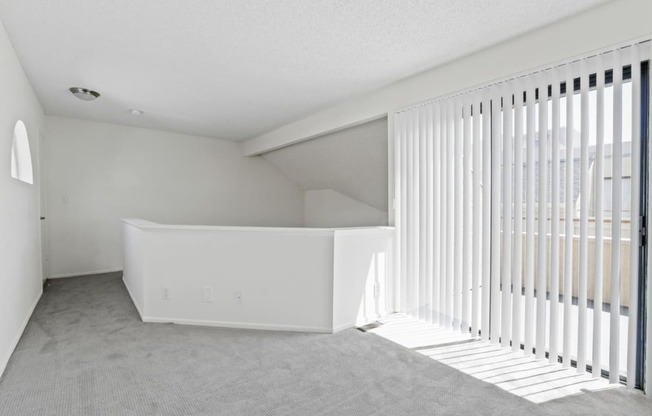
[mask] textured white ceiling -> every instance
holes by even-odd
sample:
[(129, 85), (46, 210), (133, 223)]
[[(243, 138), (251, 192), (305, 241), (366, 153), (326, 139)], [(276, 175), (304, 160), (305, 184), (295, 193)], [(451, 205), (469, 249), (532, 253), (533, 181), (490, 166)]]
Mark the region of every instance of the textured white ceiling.
[(273, 164), (290, 179), (306, 190), (331, 189), (385, 212), (388, 210), (388, 141), (387, 118), (377, 120), (335, 132), (317, 138), (263, 154), (262, 157)]
[[(604, 2), (600, 0), (239, 0), (0, 0), (0, 15), (34, 88), (48, 114), (141, 126), (233, 140), (246, 139), (300, 118), (349, 97), (372, 91), (406, 77)], [(76, 99), (66, 90), (74, 85), (99, 90), (103, 97), (89, 104)], [(146, 113), (138, 118), (129, 114), (131, 107)]]

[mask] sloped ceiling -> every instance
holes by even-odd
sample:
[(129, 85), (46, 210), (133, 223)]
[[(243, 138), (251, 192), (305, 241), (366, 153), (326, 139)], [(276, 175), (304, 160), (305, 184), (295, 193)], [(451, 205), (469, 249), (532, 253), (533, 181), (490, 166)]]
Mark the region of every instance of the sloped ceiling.
[[(160, 129), (232, 140), (244, 140), (291, 122), (353, 96), (364, 94), (425, 70), (605, 2), (601, 0), (329, 0), (55, 0), (1, 0), (0, 17), (45, 110), (49, 114)], [(66, 90), (74, 85), (98, 90), (103, 96), (92, 104), (77, 100)], [(141, 116), (130, 115), (130, 108), (145, 111)]]
[(346, 129), (264, 154), (261, 156), (272, 163), (290, 179), (306, 190), (331, 189), (385, 212), (388, 210), (388, 145), (387, 118), (377, 120)]

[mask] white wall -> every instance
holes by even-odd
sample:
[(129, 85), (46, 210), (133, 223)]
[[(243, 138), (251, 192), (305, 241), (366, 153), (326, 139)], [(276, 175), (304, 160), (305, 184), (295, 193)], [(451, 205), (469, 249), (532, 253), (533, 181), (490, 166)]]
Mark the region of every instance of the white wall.
[[(43, 112), (30, 84), (25, 75), (6, 34), (4, 27), (0, 24), (0, 236), (0, 375), (3, 371), (42, 292), (42, 284), (40, 250), (39, 192), (40, 182), (38, 169), (39, 153), (39, 131), (43, 118)], [(34, 170), (34, 185), (11, 178), (10, 156), (14, 126), (18, 119), (24, 120), (28, 132)]]
[(213, 139), (110, 124), (47, 116), (44, 134), (47, 163), (47, 199), (50, 240), (50, 276), (62, 276), (122, 269), (122, 233), (121, 218), (147, 218), (157, 222), (176, 224), (290, 226), (301, 226), (303, 222), (303, 192), (262, 158), (244, 158), (235, 143)]
[(372, 322), (395, 311), (392, 300), (393, 252), (394, 228), (377, 228), (375, 229), (360, 229), (336, 230), (334, 238), (333, 318), (333, 326), (335, 331)]
[(342, 227), (373, 226), (380, 226), (387, 225), (387, 213), (330, 189), (322, 190), (310, 190), (304, 192), (304, 226), (309, 227), (323, 227), (327, 228)]
[[(124, 226), (126, 243), (124, 279), (144, 321), (249, 328), (319, 332), (332, 333), (333, 261), (333, 231), (321, 229), (256, 227), (195, 227), (151, 225), (139, 220), (127, 220)], [(202, 290), (206, 287), (213, 289), (213, 302), (204, 302)], [(236, 301), (234, 292), (242, 293), (242, 303)], [(168, 288), (169, 298), (163, 299), (162, 288)]]
[(144, 316), (143, 309), (145, 305), (145, 284), (144, 277), (145, 273), (144, 260), (144, 250), (145, 244), (143, 231), (137, 225), (149, 224), (149, 222), (144, 220), (133, 220), (129, 222), (123, 222), (123, 262), (123, 280), (141, 317)]
[(304, 190), (332, 189), (382, 211), (387, 211), (388, 179), (388, 138), (387, 117), (383, 118), (306, 141), (261, 155), (266, 160), (270, 162)]
[(534, 68), (652, 33), (652, 0), (614, 0), (603, 5), (487, 49), (398, 82), (367, 95), (353, 98), (242, 143), (243, 153), (249, 155), (261, 153), (369, 120), (375, 119), (406, 106)]

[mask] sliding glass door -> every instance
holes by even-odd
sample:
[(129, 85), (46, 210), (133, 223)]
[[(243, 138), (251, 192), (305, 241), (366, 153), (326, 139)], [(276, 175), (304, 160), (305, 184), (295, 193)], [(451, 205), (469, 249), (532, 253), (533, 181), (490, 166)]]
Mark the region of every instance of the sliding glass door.
[(401, 310), (419, 318), (555, 362), (609, 377), (612, 382), (626, 381), (630, 387), (640, 386), (643, 360), (644, 244), (641, 233), (647, 211), (646, 172), (649, 101), (648, 64), (650, 45), (647, 41), (404, 110), (396, 114), (396, 151), (400, 280)]

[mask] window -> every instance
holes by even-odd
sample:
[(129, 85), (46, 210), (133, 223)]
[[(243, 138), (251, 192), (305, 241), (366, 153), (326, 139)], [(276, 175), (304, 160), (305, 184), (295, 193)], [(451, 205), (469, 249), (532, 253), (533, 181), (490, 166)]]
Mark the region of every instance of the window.
[(14, 129), (11, 156), (11, 176), (14, 178), (33, 185), (33, 175), (31, 155), (27, 131), (24, 123), (20, 120), (18, 120)]

